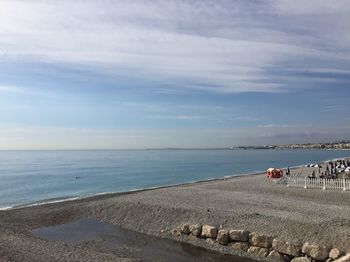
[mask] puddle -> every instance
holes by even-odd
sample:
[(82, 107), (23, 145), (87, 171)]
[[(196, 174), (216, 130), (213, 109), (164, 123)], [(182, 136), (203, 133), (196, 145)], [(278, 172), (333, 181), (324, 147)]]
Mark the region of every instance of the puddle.
[(71, 244), (78, 244), (87, 241), (95, 240), (96, 247), (100, 249), (106, 250), (129, 257), (139, 259), (142, 261), (162, 261), (173, 262), (182, 261), (186, 262), (192, 261), (215, 262), (213, 261), (234, 262), (248, 262), (253, 260), (232, 256), (224, 255), (193, 246), (185, 243), (181, 243), (165, 239), (155, 237), (132, 231), (121, 228), (117, 226), (91, 219), (82, 219), (72, 223), (36, 229), (32, 231), (33, 236), (55, 241), (60, 241)]

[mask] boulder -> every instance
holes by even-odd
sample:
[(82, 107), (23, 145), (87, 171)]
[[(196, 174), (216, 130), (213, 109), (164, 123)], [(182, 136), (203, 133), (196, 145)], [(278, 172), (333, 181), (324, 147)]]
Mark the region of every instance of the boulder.
[(186, 223), (182, 225), (180, 229), (181, 231), (181, 233), (186, 234), (188, 234), (186, 235), (190, 234), (190, 225), (187, 223)]
[(315, 244), (311, 244), (307, 242), (303, 245), (302, 249), (302, 253), (306, 254), (312, 258), (316, 260), (324, 260), (328, 258), (329, 252), (329, 248), (327, 248), (327, 247)]
[(202, 231), (202, 225), (198, 224), (193, 224), (195, 225), (190, 225), (189, 230), (190, 228), (190, 233), (195, 236), (200, 236)]
[(250, 247), (248, 242), (234, 242), (236, 243), (232, 243), (231, 246), (233, 249), (240, 250), (247, 252), (249, 248)]
[(217, 236), (218, 231), (216, 227), (208, 225), (203, 225), (202, 230), (201, 236), (206, 238), (210, 238), (215, 239)]
[(342, 252), (337, 248), (333, 248), (329, 253), (329, 257), (334, 260), (338, 259), (342, 254)]
[(306, 257), (297, 257), (293, 259), (292, 258), (291, 262), (312, 262)]
[(218, 243), (223, 245), (227, 245), (229, 240), (229, 234), (227, 230), (224, 230), (222, 229), (218, 231), (217, 240)]
[(295, 257), (298, 257), (300, 254), (302, 246), (302, 245), (303, 244), (298, 241), (287, 242), (276, 239), (274, 239), (272, 243), (272, 248), (280, 253), (288, 255)]
[(261, 234), (254, 232), (249, 234), (249, 241), (251, 245), (264, 248), (271, 248), (272, 246), (272, 242), (274, 238), (273, 236)]
[(269, 250), (267, 248), (263, 248), (254, 246), (251, 246), (248, 250), (247, 252), (254, 255), (262, 257), (266, 257), (269, 253)]
[(282, 255), (278, 252), (274, 250), (272, 250), (267, 257), (276, 261), (284, 262), (284, 260), (283, 255)]
[(229, 233), (229, 237), (230, 241), (247, 242), (249, 241), (249, 236), (250, 232), (245, 230), (230, 230)]
[(348, 254), (338, 259), (334, 260), (334, 262), (349, 262), (350, 260), (350, 254)]

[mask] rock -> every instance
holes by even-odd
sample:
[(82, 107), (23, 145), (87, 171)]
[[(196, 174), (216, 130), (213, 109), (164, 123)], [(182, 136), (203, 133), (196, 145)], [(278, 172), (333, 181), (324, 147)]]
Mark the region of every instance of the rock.
[(310, 262), (310, 260), (306, 257), (297, 257), (292, 260), (290, 261), (293, 262)]
[(286, 242), (276, 239), (274, 239), (272, 243), (272, 248), (280, 253), (288, 255), (295, 257), (298, 257), (300, 254), (302, 246), (302, 243), (298, 242), (299, 241)]
[(230, 230), (229, 233), (229, 239), (232, 241), (244, 242), (248, 242), (249, 240), (249, 233), (251, 232), (244, 230)]
[(173, 236), (177, 237), (181, 235), (181, 229), (180, 228), (176, 228), (172, 230), (171, 233)]
[(247, 252), (249, 248), (250, 247), (248, 242), (234, 242), (236, 243), (232, 243), (231, 246), (233, 249), (240, 250)]
[(222, 230), (219, 230), (217, 238), (217, 242), (220, 244), (225, 245), (227, 245), (229, 240), (229, 234), (227, 230), (220, 229)]
[(312, 258), (316, 260), (323, 260), (327, 259), (329, 254), (329, 250), (327, 247), (319, 245), (313, 244), (307, 242), (303, 245), (302, 249), (302, 253), (306, 254)]
[(187, 223), (186, 223), (182, 225), (180, 229), (181, 229), (181, 233), (186, 234), (188, 234), (186, 235), (190, 234), (190, 225)]
[(333, 248), (329, 253), (329, 257), (333, 259), (334, 260), (338, 259), (342, 254), (340, 250), (337, 248)]
[(349, 262), (350, 260), (350, 253), (338, 259), (334, 260), (334, 262)]
[(272, 242), (274, 237), (273, 236), (260, 234), (254, 232), (249, 234), (249, 241), (251, 245), (264, 248), (271, 248), (272, 246)]
[(285, 262), (290, 262), (293, 258), (291, 256), (287, 255), (283, 255), (283, 258)]
[(265, 257), (269, 254), (269, 250), (267, 248), (263, 248), (254, 246), (251, 246), (248, 250), (247, 252), (251, 254), (263, 257)]
[(195, 225), (192, 225), (188, 228), (190, 229), (190, 233), (195, 236), (200, 236), (202, 231), (202, 225), (198, 224), (193, 224)]
[(210, 244), (214, 244), (215, 242), (216, 241), (210, 238), (207, 238), (206, 241), (206, 243)]
[(274, 250), (272, 251), (271, 251), (267, 257), (276, 261), (284, 262), (284, 260), (283, 255), (282, 255), (278, 252)]
[(201, 232), (202, 237), (215, 239), (217, 236), (218, 231), (216, 227), (211, 226), (207, 225), (203, 225), (202, 230), (202, 234)]

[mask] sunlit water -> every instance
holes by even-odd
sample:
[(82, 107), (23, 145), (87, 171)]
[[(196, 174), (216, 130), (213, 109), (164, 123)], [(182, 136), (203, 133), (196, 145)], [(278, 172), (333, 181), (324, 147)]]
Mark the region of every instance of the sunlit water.
[(308, 150), (117, 150), (113, 151), (0, 151), (0, 209), (36, 202), (53, 201), (70, 198), (91, 196), (98, 193), (111, 192), (116, 192), (196, 181), (233, 175), (245, 174), (265, 170), (269, 167), (286, 167), (319, 162), (325, 160), (346, 157), (350, 155), (350, 151)]

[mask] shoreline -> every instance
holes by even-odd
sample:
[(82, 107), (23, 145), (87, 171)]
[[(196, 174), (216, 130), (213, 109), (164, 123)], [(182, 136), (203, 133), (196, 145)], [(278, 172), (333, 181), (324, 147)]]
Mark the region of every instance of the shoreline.
[[(103, 239), (85, 242), (75, 245), (38, 238), (32, 235), (32, 230), (70, 223), (83, 219), (92, 219), (118, 226), (125, 229), (153, 236), (187, 243), (221, 253), (251, 258), (249, 254), (235, 250), (229, 246), (221, 246), (216, 243), (211, 244), (200, 238), (195, 240), (189, 236), (173, 237), (171, 231), (183, 223), (209, 225), (228, 230), (233, 228), (275, 236), (284, 241), (297, 240), (337, 247), (345, 252), (350, 250), (350, 219), (349, 192), (298, 188), (291, 188), (270, 182), (263, 173), (254, 173), (249, 175), (245, 174), (172, 186), (167, 186), (115, 193), (108, 193), (75, 200), (15, 208), (0, 212), (0, 258), (7, 258), (11, 262), (34, 261), (59, 261), (64, 252), (64, 261), (137, 261), (133, 254), (131, 245), (119, 247), (130, 249), (130, 257), (121, 257), (122, 250), (116, 250), (117, 246), (105, 246)], [(307, 169), (303, 166), (290, 168), (296, 173)]]
[[(51, 199), (45, 199), (33, 202), (21, 204), (17, 204), (12, 206), (8, 206), (0, 207), (0, 212), (10, 210), (19, 209), (52, 204), (78, 201), (87, 200), (94, 200), (100, 197), (110, 197), (129, 194), (155, 190), (160, 189), (164, 189), (173, 187), (177, 187), (189, 185), (193, 185), (201, 183), (211, 182), (237, 178), (247, 176), (254, 176), (264, 174), (266, 170), (264, 171), (255, 171), (247, 173), (228, 175), (222, 177), (205, 179), (187, 182), (165, 185), (151, 187), (131, 189), (131, 190), (122, 191), (104, 192), (87, 194), (86, 196), (72, 196), (62, 197)], [(349, 158), (350, 156), (346, 157), (322, 160), (317, 163), (326, 163), (326, 162)], [(289, 166), (291, 170), (303, 168), (307, 163), (302, 164), (294, 166)], [(284, 170), (288, 168), (288, 167), (278, 167)]]

